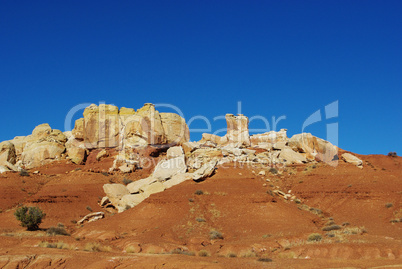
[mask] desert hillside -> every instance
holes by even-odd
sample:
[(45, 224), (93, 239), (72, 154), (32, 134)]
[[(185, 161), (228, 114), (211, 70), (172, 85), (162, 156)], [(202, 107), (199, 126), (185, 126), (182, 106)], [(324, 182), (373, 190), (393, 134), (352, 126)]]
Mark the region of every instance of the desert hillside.
[[(45, 124), (40, 125), (29, 135), (2, 142), (0, 148), (0, 268), (347, 268), (402, 268), (402, 176), (401, 157), (380, 155), (358, 155), (339, 148), (320, 138), (305, 133), (287, 137), (286, 129), (250, 136), (247, 116), (226, 114), (227, 135), (203, 134), (201, 141), (190, 141), (189, 129), (184, 119), (173, 113), (159, 113), (151, 103), (137, 110), (104, 105), (87, 107), (72, 131), (64, 133)], [(14, 214), (22, 205), (38, 207), (47, 214), (37, 231), (29, 231), (20, 225)]]

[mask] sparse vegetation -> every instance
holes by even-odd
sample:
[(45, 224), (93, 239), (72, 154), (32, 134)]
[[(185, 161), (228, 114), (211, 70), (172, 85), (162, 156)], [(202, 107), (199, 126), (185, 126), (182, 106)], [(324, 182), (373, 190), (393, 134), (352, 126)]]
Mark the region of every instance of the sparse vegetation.
[(196, 221), (199, 222), (205, 222), (207, 221), (203, 218), (196, 218)]
[(321, 234), (317, 233), (312, 233), (314, 234), (310, 234), (307, 239), (307, 241), (311, 242), (313, 241), (317, 241), (317, 242), (322, 240), (322, 238)]
[(127, 185), (133, 182), (132, 180), (125, 178), (123, 180), (123, 184)]
[(101, 174), (105, 176), (109, 176), (110, 175), (106, 172), (102, 172)]
[(198, 256), (204, 257), (208, 257), (212, 255), (206, 250), (201, 250), (198, 252)]
[(395, 152), (389, 152), (387, 156), (392, 157), (397, 157), (397, 153)]
[(21, 226), (26, 228), (31, 231), (38, 230), (39, 226), (42, 222), (42, 220), (46, 215), (40, 208), (36, 207), (29, 207), (24, 206), (17, 208), (17, 209), (14, 214), (17, 219), (21, 222)]
[(269, 258), (260, 258), (256, 261), (265, 262), (272, 262), (273, 260)]
[(322, 228), (323, 231), (327, 231), (338, 230), (342, 229), (342, 227), (338, 225), (335, 224), (335, 225), (326, 226)]
[(222, 239), (224, 238), (222, 233), (218, 231), (214, 230), (213, 230), (208, 234), (210, 235), (210, 239), (213, 240), (218, 239)]
[(191, 256), (195, 256), (195, 254), (196, 253), (192, 252), (178, 248), (173, 250), (169, 253), (172, 254), (178, 254)]
[(21, 169), (19, 173), (20, 176), (30, 176), (29, 172), (27, 170), (23, 169)]
[(50, 243), (46, 241), (43, 241), (37, 246), (45, 248), (49, 248), (66, 249), (71, 249), (71, 247), (67, 244), (61, 241), (61, 242), (54, 243)]
[(92, 252), (109, 252), (111, 251), (111, 247), (107, 246), (102, 246), (98, 243), (87, 243), (84, 248), (83, 250), (85, 251)]
[(275, 175), (278, 174), (278, 170), (276, 168), (272, 167), (269, 169), (269, 172)]
[(50, 227), (50, 228), (46, 230), (46, 233), (51, 236), (61, 235), (64, 236), (69, 236), (70, 234), (66, 231), (64, 227)]
[(91, 212), (93, 212), (92, 208), (89, 206), (87, 206), (86, 209)]
[(201, 190), (196, 190), (194, 194), (197, 195), (202, 195), (205, 193)]
[(393, 206), (393, 204), (391, 203), (386, 203), (385, 206), (387, 208), (389, 208)]

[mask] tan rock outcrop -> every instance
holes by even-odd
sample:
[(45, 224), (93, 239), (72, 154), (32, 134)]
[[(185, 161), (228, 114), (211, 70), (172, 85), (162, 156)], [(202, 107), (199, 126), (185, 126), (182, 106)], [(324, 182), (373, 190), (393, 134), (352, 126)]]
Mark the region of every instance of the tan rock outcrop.
[(143, 136), (147, 138), (147, 141), (149, 145), (156, 144), (165, 144), (167, 140), (166, 139), (160, 115), (158, 111), (156, 110), (154, 105), (150, 103), (146, 103), (142, 108), (138, 109), (137, 115), (142, 117), (143, 119), (141, 126), (143, 132)]
[(226, 114), (225, 119), (226, 117), (227, 125), (227, 133), (225, 136), (227, 139), (227, 143), (232, 146), (235, 147), (247, 147), (251, 145), (248, 127), (249, 119), (245, 116), (240, 114), (237, 116), (232, 115), (234, 114)]
[(46, 164), (61, 158), (61, 154), (66, 151), (65, 144), (67, 141), (67, 139), (63, 132), (53, 129), (52, 130), (48, 124), (41, 124), (34, 129), (31, 135), (25, 138), (26, 143), (22, 152), (21, 157), (22, 165), (28, 169)]
[(330, 163), (335, 160), (338, 153), (337, 147), (333, 145), (329, 142), (314, 136), (309, 133), (304, 133), (300, 134), (296, 134), (289, 139), (288, 146), (294, 150), (300, 153), (305, 153), (306, 158), (312, 160), (316, 160), (325, 162)]
[(307, 159), (301, 154), (292, 150), (290, 147), (284, 147), (281, 151), (278, 158), (283, 162), (288, 164), (301, 163), (306, 163), (307, 161)]
[(346, 162), (355, 165), (360, 168), (363, 168), (363, 161), (357, 157), (349, 153), (345, 153), (341, 155), (342, 159)]
[[(85, 147), (89, 149), (96, 148), (114, 147), (118, 146), (119, 140), (120, 122), (119, 115), (119, 109), (115, 106), (111, 105), (101, 104), (98, 106), (92, 104), (84, 110), (83, 117), (84, 115), (83, 126), (83, 138), (85, 143)], [(73, 131), (74, 136), (80, 132), (79, 126), (80, 122), (78, 122), (78, 129)]]
[(67, 149), (67, 153), (69, 157), (70, 160), (74, 163), (80, 165), (84, 163), (87, 156), (86, 149), (78, 147), (72, 147)]
[(17, 163), (16, 162), (16, 155), (15, 148), (14, 144), (8, 141), (5, 141), (0, 143), (0, 165), (5, 165), (6, 163), (7, 162), (13, 164)]
[(185, 121), (182, 117), (177, 114), (173, 113), (160, 113), (161, 120), (164, 131), (166, 138), (166, 143), (171, 144), (176, 144), (180, 145), (184, 143), (189, 141), (190, 137), (190, 134), (189, 129)]
[(122, 197), (130, 193), (127, 188), (127, 187), (122, 184), (104, 184), (103, 187), (103, 189), (106, 195), (109, 199), (110, 201), (113, 205), (117, 205)]
[(252, 146), (258, 146), (262, 144), (269, 143), (273, 145), (277, 143), (283, 142), (287, 143), (289, 139), (288, 140), (287, 133), (287, 129), (282, 129), (278, 132), (272, 131), (261, 134), (257, 134), (250, 136), (250, 141)]

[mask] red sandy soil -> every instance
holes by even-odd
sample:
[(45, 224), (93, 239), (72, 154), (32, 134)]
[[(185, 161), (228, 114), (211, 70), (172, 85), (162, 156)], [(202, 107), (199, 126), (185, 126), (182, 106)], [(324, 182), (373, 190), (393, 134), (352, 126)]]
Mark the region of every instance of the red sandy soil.
[[(98, 162), (94, 151), (88, 158), (86, 165), (79, 166), (60, 161), (32, 170), (29, 177), (21, 176), (17, 173), (2, 173), (0, 179), (0, 268), (247, 268), (389, 268), (402, 268), (402, 222), (390, 222), (402, 218), (402, 179), (401, 158), (378, 155), (356, 155), (364, 161), (363, 170), (339, 160), (336, 168), (322, 163), (290, 166), (280, 170), (280, 176), (269, 173), (269, 167), (249, 167), (232, 164), (227, 167), (220, 167), (213, 176), (200, 183), (188, 181), (152, 196), (136, 207), (119, 214), (110, 209), (101, 208), (98, 203), (104, 195), (102, 187), (105, 183), (122, 183), (124, 178), (134, 180), (146, 177), (152, 172), (152, 167), (129, 174), (106, 174), (113, 161), (112, 155)], [(13, 215), (17, 207), (21, 204), (40, 207), (47, 215), (39, 231), (30, 232), (21, 227)], [(77, 221), (90, 212), (105, 211), (105, 219), (77, 226)], [(45, 230), (62, 222), (71, 236), (48, 236)], [(291, 201), (272, 193), (273, 189), (293, 194), (299, 199)], [(65, 249), (43, 247), (41, 242), (64, 243)], [(323, 237), (320, 242), (306, 240), (313, 233), (318, 233)], [(340, 230), (328, 232), (321, 229), (334, 224), (341, 226)], [(224, 239), (210, 239), (210, 231), (219, 231)], [(265, 177), (257, 174), (262, 170), (266, 171)], [(336, 237), (329, 237), (332, 232)]]

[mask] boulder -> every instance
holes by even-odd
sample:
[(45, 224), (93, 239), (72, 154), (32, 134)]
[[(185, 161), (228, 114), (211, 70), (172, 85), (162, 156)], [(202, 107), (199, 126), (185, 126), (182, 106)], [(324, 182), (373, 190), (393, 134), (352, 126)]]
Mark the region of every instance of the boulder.
[(292, 150), (290, 147), (284, 147), (281, 151), (278, 158), (282, 160), (282, 162), (285, 162), (289, 164), (299, 163), (303, 163), (307, 162), (307, 159), (301, 154)]
[(173, 113), (160, 113), (160, 116), (162, 124), (166, 138), (166, 142), (170, 144), (178, 144), (180, 145), (184, 143), (189, 141), (190, 137), (190, 134), (189, 129), (185, 121), (182, 117), (177, 114)]
[(82, 148), (78, 147), (70, 147), (72, 148), (67, 148), (67, 154), (70, 160), (74, 163), (80, 165), (84, 164), (85, 161), (87, 156), (86, 150)]
[(143, 186), (140, 190), (141, 191), (140, 193), (147, 198), (148, 197), (153, 194), (157, 193), (162, 192), (165, 190), (165, 187), (163, 183), (161, 182), (155, 182), (151, 184)]
[(180, 156), (182, 157), (178, 157), (162, 161), (161, 160), (155, 168), (155, 169), (153, 173), (153, 177), (158, 181), (164, 181), (171, 178), (172, 177), (177, 174), (182, 174), (186, 172), (187, 171), (187, 167), (186, 165), (184, 156)]
[(175, 147), (170, 147), (167, 151), (167, 159), (170, 159), (178, 157), (184, 156), (184, 152), (182, 147), (180, 146), (173, 146)]
[(336, 160), (337, 158), (338, 151), (337, 147), (333, 145), (329, 142), (314, 136), (309, 133), (303, 133), (301, 134), (297, 134), (293, 136), (289, 139), (288, 146), (290, 147), (295, 151), (301, 153), (305, 153), (305, 157), (308, 159), (321, 161), (329, 163)]
[(117, 208), (119, 213), (120, 213), (130, 208), (134, 207), (139, 204), (147, 198), (147, 196), (141, 193), (139, 194), (128, 194), (123, 196), (118, 203), (116, 207)]
[(346, 162), (355, 165), (360, 168), (363, 168), (363, 161), (357, 157), (349, 153), (345, 153), (341, 155), (342, 159)]
[(8, 167), (1, 165), (0, 166), (0, 173), (8, 172), (11, 171)]
[(164, 182), (163, 183), (164, 188), (167, 189), (179, 184), (185, 181), (190, 180), (192, 179), (193, 173), (185, 173), (183, 174), (177, 174), (175, 175), (170, 179)]
[(125, 195), (130, 194), (130, 193), (126, 187), (122, 184), (104, 184), (103, 187), (103, 189), (106, 195), (109, 199), (111, 203), (115, 206), (117, 206), (120, 199)]
[(130, 194), (139, 193), (142, 187), (150, 184), (156, 181), (156, 179), (151, 176), (146, 178), (138, 180), (128, 184), (127, 187), (128, 190)]
[(248, 126), (249, 121), (247, 117), (241, 114), (237, 115), (239, 116), (235, 116), (232, 114), (226, 114), (225, 119), (226, 117), (227, 125), (227, 134), (225, 135), (225, 139), (227, 139), (227, 143), (232, 146), (235, 147), (247, 147), (251, 145), (250, 140)]
[(96, 159), (98, 161), (99, 161), (103, 158), (108, 156), (108, 154), (106, 150), (107, 149), (103, 149), (97, 154)]
[(72, 136), (79, 140), (84, 140), (84, 118), (80, 118), (75, 121), (75, 126), (73, 130), (72, 131)]
[(0, 165), (5, 165), (6, 162), (13, 164), (17, 163), (16, 162), (16, 153), (14, 144), (8, 141), (5, 141), (0, 143)]
[(117, 168), (123, 173), (130, 173), (134, 171), (135, 171), (135, 167), (134, 165), (130, 165), (126, 163), (125, 163)]
[[(207, 133), (203, 133), (202, 135), (202, 139), (198, 142), (201, 144), (213, 145), (215, 146), (219, 145), (223, 145), (227, 143), (228, 142), (228, 138), (226, 136), (222, 137), (221, 137), (217, 135)], [(208, 143), (209, 142), (211, 143)]]
[(182, 147), (185, 154), (189, 154), (195, 150), (200, 148), (200, 147), (199, 143), (195, 142), (186, 142), (182, 144)]
[[(252, 146), (256, 146), (257, 147), (261, 144), (267, 143), (274, 144), (280, 142), (285, 142), (285, 145), (288, 140), (287, 133), (287, 129), (282, 129), (278, 132), (272, 131), (261, 134), (257, 134), (250, 136), (250, 141)], [(283, 144), (278, 144), (281, 145)]]
[(82, 224), (85, 222), (91, 222), (104, 218), (104, 212), (94, 212), (87, 215), (77, 222), (77, 224), (81, 225)]
[(194, 181), (199, 181), (204, 179), (212, 175), (214, 171), (218, 161), (217, 160), (213, 160), (209, 162), (204, 164), (201, 168), (197, 170), (193, 173), (192, 177)]
[(25, 168), (29, 169), (43, 165), (51, 162), (60, 159), (63, 152), (65, 152), (65, 148), (64, 144), (59, 143), (55, 142), (43, 141), (41, 142), (37, 142), (26, 145), (23, 152), (21, 157), (22, 159), (22, 164)]

